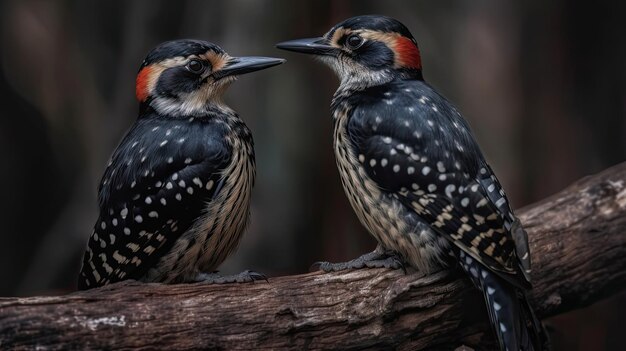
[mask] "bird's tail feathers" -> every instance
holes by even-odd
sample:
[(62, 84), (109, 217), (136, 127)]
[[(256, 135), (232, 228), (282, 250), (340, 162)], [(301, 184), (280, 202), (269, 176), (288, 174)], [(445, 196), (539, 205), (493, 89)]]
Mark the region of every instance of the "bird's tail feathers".
[(459, 261), (463, 269), (470, 277), (473, 283), (482, 291), (491, 323), (496, 334), (501, 350), (516, 351), (520, 350), (527, 351), (539, 351), (548, 349), (548, 339), (541, 323), (536, 317), (523, 290), (511, 284), (488, 269), (473, 258), (459, 250)]
[(536, 350), (551, 350), (549, 336), (544, 326), (536, 316), (532, 307), (529, 302), (525, 292), (518, 289), (518, 298), (520, 306), (520, 311), (522, 315), (522, 319), (526, 324), (527, 335), (530, 337), (529, 342), (534, 345)]

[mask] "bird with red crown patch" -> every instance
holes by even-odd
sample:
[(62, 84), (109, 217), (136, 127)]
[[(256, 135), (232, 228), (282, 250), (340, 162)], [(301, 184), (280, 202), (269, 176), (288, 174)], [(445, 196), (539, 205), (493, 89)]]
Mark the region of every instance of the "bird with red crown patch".
[(254, 146), (251, 132), (237, 114), (223, 102), (222, 95), (237, 76), (281, 64), (285, 60), (266, 57), (232, 57), (214, 43), (198, 40), (178, 40), (162, 43), (150, 52), (141, 65), (136, 78), (136, 96), (139, 102), (139, 115), (112, 155), (98, 188), (99, 216), (87, 245), (78, 282), (78, 289), (89, 289), (129, 279), (150, 282), (176, 283), (201, 281), (210, 282), (252, 281), (265, 278), (260, 274), (248, 271), (232, 276), (220, 276), (213, 271), (234, 251), (248, 222), (251, 192), (255, 174)]
[(360, 221), (378, 241), (377, 250), (351, 261), (340, 263), (320, 262), (318, 267), (327, 271), (352, 268), (373, 267), (400, 268), (405, 263), (425, 273), (431, 272), (456, 260), (472, 281), (483, 293), (491, 321), (502, 350), (540, 350), (545, 344), (545, 334), (528, 303), (526, 292), (530, 287), (530, 255), (526, 234), (512, 210), (502, 187), (485, 159), (466, 122), (450, 102), (423, 80), (420, 52), (415, 39), (405, 26), (393, 18), (375, 15), (350, 18), (336, 25), (322, 37), (289, 41), (278, 44), (278, 48), (314, 55), (332, 68), (340, 78), (340, 85), (331, 103), (334, 127), (334, 149), (340, 175), (345, 192)]

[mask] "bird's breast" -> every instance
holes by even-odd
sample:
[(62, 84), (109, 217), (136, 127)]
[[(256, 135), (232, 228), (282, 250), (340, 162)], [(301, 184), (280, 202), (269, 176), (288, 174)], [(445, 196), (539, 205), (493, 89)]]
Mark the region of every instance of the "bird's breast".
[(228, 133), (223, 137), (231, 147), (230, 162), (222, 171), (218, 181), (211, 185), (218, 189), (213, 198), (207, 201), (205, 206), (191, 227), (176, 242), (168, 254), (160, 260), (159, 267), (145, 279), (169, 282), (187, 281), (201, 272), (212, 272), (235, 250), (239, 243), (242, 235), (249, 220), (249, 213), (251, 194), (255, 176), (255, 165), (253, 143), (251, 137), (244, 135), (236, 128), (230, 128)]
[(341, 107), (335, 110), (334, 147), (337, 165), (344, 190), (350, 202), (360, 221), (376, 239), (388, 249), (393, 249), (398, 245), (397, 240), (400, 236), (399, 231), (403, 230), (402, 223), (392, 219), (394, 210), (388, 201), (384, 201), (384, 196), (380, 189), (366, 173), (350, 142), (347, 130), (348, 109)]
[(251, 194), (255, 176), (255, 167), (253, 147), (251, 141), (244, 138), (232, 136), (231, 141), (233, 148), (232, 162), (223, 172), (222, 188), (215, 199), (207, 205), (206, 213), (198, 224), (198, 235), (202, 237), (202, 245), (199, 253), (198, 268), (204, 272), (214, 270), (220, 264), (235, 250), (249, 220), (249, 213)]
[(360, 222), (369, 232), (384, 248), (398, 252), (410, 265), (423, 272), (429, 272), (443, 264), (442, 257), (442, 251), (447, 249), (447, 243), (445, 239), (435, 233), (426, 222), (399, 202), (393, 195), (383, 190), (367, 174), (363, 166), (364, 156), (358, 154), (350, 140), (347, 127), (349, 118), (349, 107), (339, 105), (334, 111), (334, 149), (337, 165), (344, 190)]

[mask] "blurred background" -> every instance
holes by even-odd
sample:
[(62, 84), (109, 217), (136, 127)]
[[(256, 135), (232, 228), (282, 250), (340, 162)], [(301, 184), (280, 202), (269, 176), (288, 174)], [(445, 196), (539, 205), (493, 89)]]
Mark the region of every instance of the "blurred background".
[[(545, 1), (319, 1), (176, 1), (0, 0), (0, 182), (3, 194), (0, 203), (0, 296), (66, 293), (73, 290), (83, 251), (97, 214), (96, 189), (109, 155), (136, 117), (137, 103), (134, 97), (135, 74), (146, 53), (161, 41), (186, 37), (212, 40), (233, 55), (262, 55), (288, 58), (286, 65), (242, 77), (228, 92), (226, 100), (241, 115), (255, 135), (258, 171), (252, 211), (252, 222), (239, 250), (221, 268), (231, 274), (249, 267), (272, 276), (305, 272), (316, 260), (346, 261), (374, 248), (375, 243), (358, 223), (341, 188), (332, 150), (330, 100), (338, 82), (330, 70), (307, 57), (276, 50), (273, 45), (282, 40), (321, 35), (337, 22), (354, 15), (376, 13), (396, 17), (410, 29), (418, 41), (422, 53), (425, 79), (456, 104), (468, 119), (482, 147), (517, 209), (558, 191), (585, 175), (593, 174), (626, 159), (626, 10), (623, 2)], [(551, 319), (557, 350), (621, 350), (625, 328), (626, 293), (590, 307)]]

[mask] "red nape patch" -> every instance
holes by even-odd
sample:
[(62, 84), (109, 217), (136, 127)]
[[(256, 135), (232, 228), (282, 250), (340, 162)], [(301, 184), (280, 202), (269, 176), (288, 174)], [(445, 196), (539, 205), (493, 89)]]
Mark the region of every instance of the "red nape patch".
[(396, 62), (401, 66), (405, 68), (421, 69), (421, 57), (417, 45), (411, 40), (405, 37), (401, 36), (395, 40), (394, 50), (397, 57)]
[(153, 68), (152, 66), (147, 66), (142, 68), (138, 74), (136, 80), (136, 97), (140, 102), (144, 102), (147, 98), (149, 94), (148, 88), (148, 84)]

